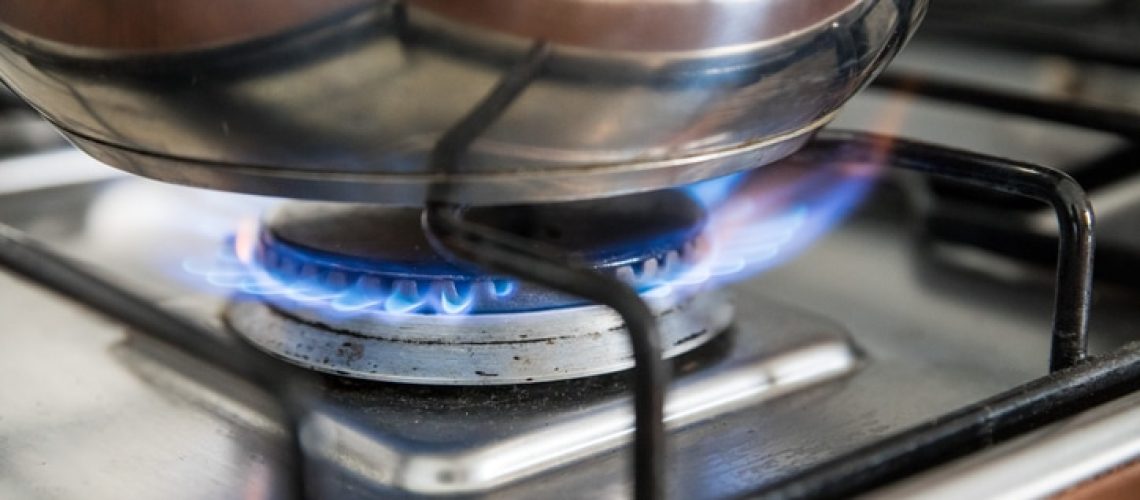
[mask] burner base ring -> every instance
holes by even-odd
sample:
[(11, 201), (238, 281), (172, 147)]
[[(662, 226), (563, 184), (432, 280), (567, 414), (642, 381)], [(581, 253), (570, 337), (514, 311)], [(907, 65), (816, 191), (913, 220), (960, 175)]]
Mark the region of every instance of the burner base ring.
[[(393, 315), (387, 322), (374, 319), (338, 322), (336, 327), (307, 321), (257, 300), (238, 300), (225, 309), (225, 320), (235, 332), (266, 352), (306, 368), (352, 378), (426, 385), (501, 385), (564, 380), (620, 371), (634, 366), (627, 332), (619, 316), (606, 307), (596, 305), (521, 313), (475, 315), (456, 317), (436, 315)], [(646, 298), (659, 322), (666, 359), (697, 348), (727, 328), (735, 311), (722, 291), (685, 297)]]

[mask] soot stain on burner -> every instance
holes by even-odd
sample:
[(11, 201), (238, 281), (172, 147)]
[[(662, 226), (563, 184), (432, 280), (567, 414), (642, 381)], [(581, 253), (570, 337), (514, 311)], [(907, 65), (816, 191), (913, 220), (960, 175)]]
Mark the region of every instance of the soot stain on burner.
[(673, 343), (673, 346), (679, 346), (689, 342), (691, 342), (707, 334), (709, 329), (704, 328), (694, 333), (679, 339)]
[(340, 356), (349, 361), (357, 361), (363, 358), (364, 354), (364, 346), (361, 344), (357, 344), (350, 342), (344, 342), (337, 350), (337, 355)]
[[(298, 323), (331, 332), (367, 341), (379, 341), (419, 345), (439, 345), (456, 346), (471, 345), (475, 346), (488, 345), (510, 345), (544, 343), (552, 344), (560, 340), (572, 340), (579, 337), (575, 335), (564, 335), (556, 337), (530, 339), (521, 334), (519, 340), (475, 341), (451, 342), (440, 340), (418, 340), (402, 338), (397, 338), (363, 334), (347, 329), (337, 327), (321, 322), (309, 320), (295, 316), (287, 311), (272, 304), (265, 304), (275, 313)], [(311, 351), (313, 346), (305, 346)]]
[[(396, 409), (409, 409), (441, 415), (461, 416), (472, 410), (505, 411), (523, 418), (555, 409), (573, 409), (590, 402), (630, 394), (633, 388), (629, 370), (584, 378), (510, 385), (470, 386), (426, 386), (343, 378), (324, 374), (329, 398), (335, 401), (341, 401), (373, 407), (383, 401), (383, 406)], [(696, 372), (724, 358), (731, 349), (735, 332), (731, 328), (705, 344), (672, 360), (671, 370), (674, 380)]]

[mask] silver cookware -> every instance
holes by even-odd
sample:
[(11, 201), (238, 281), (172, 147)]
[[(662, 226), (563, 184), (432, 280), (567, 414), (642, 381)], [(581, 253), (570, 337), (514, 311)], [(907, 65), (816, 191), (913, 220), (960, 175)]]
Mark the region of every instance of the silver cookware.
[[(204, 4), (196, 0), (4, 0), (0, 2), (0, 77), (87, 153), (113, 166), (156, 179), (197, 186), (289, 197), (415, 205), (430, 197), (475, 204), (558, 201), (635, 192), (683, 184), (769, 163), (796, 150), (897, 52), (926, 10), (926, 0), (294, 0), (236, 0)], [(442, 137), (464, 125), (500, 83), (515, 78), (517, 96), (502, 103), (442, 169), (434, 150)]]

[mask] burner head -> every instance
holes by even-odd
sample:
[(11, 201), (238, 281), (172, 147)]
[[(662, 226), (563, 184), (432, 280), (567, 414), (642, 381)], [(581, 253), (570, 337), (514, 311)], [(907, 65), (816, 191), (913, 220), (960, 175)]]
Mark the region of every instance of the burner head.
[[(268, 218), (248, 250), (250, 263), (263, 271), (265, 278), (276, 283), (273, 293), (258, 294), (256, 302), (240, 301), (227, 312), (232, 327), (261, 347), (288, 360), (316, 369), (360, 378), (440, 384), (512, 383), (564, 379), (625, 369), (633, 362), (621, 319), (607, 308), (504, 276), (481, 274), (478, 270), (453, 264), (433, 250), (420, 228), (420, 210), (415, 208), (298, 202), (284, 205)], [(470, 221), (558, 247), (602, 272), (619, 278), (643, 292), (662, 325), (667, 355), (672, 356), (698, 346), (728, 326), (732, 309), (722, 297), (699, 297), (657, 285), (671, 279), (702, 254), (703, 207), (682, 192), (666, 191), (617, 198), (533, 206), (477, 207), (465, 213)]]

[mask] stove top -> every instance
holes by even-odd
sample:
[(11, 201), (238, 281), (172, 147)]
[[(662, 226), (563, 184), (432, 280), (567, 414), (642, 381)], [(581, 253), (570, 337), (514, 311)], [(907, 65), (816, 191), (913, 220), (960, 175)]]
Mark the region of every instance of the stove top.
[[(884, 180), (855, 215), (797, 258), (729, 288), (737, 311), (733, 327), (720, 339), (678, 360), (669, 408), (671, 491), (679, 496), (734, 496), (1046, 373), (1050, 322), (1049, 271), (988, 260), (965, 248), (934, 249), (918, 237), (904, 178)], [(288, 455), (270, 402), (239, 382), (22, 283), (6, 278), (5, 316), (16, 319), (2, 365), (17, 377), (37, 382), (5, 393), (6, 463), (3, 484), (16, 496), (148, 496), (156, 492), (173, 497), (225, 496), (239, 490), (281, 495), (281, 468)], [(314, 429), (321, 453), (321, 491), (342, 498), (382, 491), (418, 494), (483, 491), (525, 498), (539, 491), (610, 496), (627, 492), (626, 454), (614, 453), (629, 437), (628, 387), (620, 375), (548, 384), (494, 388), (423, 389), (334, 380)], [(193, 192), (134, 178), (117, 179), (6, 196), (2, 206), (9, 219), (164, 305), (206, 323), (230, 341), (236, 341), (220, 323), (224, 300), (181, 271), (180, 260), (188, 248), (209, 256), (249, 202), (259, 212), (266, 201), (228, 194)], [(1092, 322), (1094, 352), (1104, 352), (1131, 336), (1140, 297), (1126, 290), (1100, 289)], [(196, 235), (168, 226), (170, 215), (204, 206), (220, 207), (229, 204), (239, 215)], [(142, 214), (130, 208), (143, 201), (165, 200), (165, 210)], [(140, 478), (125, 492), (116, 472), (127, 466)], [(50, 480), (65, 469), (85, 479), (64, 485)], [(101, 169), (76, 152), (66, 159), (101, 174)]]
[[(623, 371), (633, 363), (621, 320), (610, 312), (502, 275), (485, 275), (435, 259), (419, 233), (397, 230), (383, 247), (360, 246), (351, 221), (375, 227), (418, 227), (417, 213), (357, 205), (296, 205), (254, 196), (193, 190), (115, 174), (74, 150), (30, 154), (0, 163), (0, 218), (144, 298), (198, 324), (213, 343), (240, 351), (250, 343), (281, 358), (332, 374), (316, 377), (321, 390), (296, 423), (295, 442), (279, 405), (254, 385), (11, 276), (0, 273), (0, 315), (9, 321), (0, 352), (0, 370), (9, 382), (0, 397), (0, 496), (18, 498), (276, 498), (289, 496), (295, 479), (291, 456), (305, 449), (309, 494), (330, 498), (461, 496), (505, 498), (614, 498), (630, 492), (633, 384)], [(554, 227), (538, 236), (578, 242), (576, 234), (604, 228), (612, 240), (585, 239), (574, 254), (599, 270), (634, 284), (661, 320), (672, 376), (665, 407), (667, 493), (673, 498), (725, 498), (764, 493), (782, 497), (847, 495), (980, 448), (964, 437), (973, 424), (991, 427), (977, 438), (999, 441), (1043, 423), (1025, 413), (1056, 419), (1135, 387), (1135, 327), (1140, 321), (1140, 291), (1130, 267), (1139, 181), (1132, 169), (1103, 166), (1136, 146), (1125, 133), (963, 107), (955, 84), (1014, 92), (1039, 82), (1032, 99), (1063, 91), (1071, 62), (949, 44), (932, 37), (908, 47), (886, 78), (854, 100), (832, 126), (875, 130), (1062, 168), (1086, 184), (1094, 207), (1112, 271), (1098, 273), (1089, 322), (1091, 361), (1050, 375), (1050, 352), (1057, 353), (1054, 285), (1058, 231), (1053, 211), (910, 171), (880, 168), (911, 145), (886, 139), (869, 160), (797, 165), (794, 159), (732, 181), (735, 199), (715, 185), (646, 204), (653, 217), (567, 227), (565, 214), (482, 213), (471, 217), (510, 229), (511, 217), (548, 217)], [(961, 473), (1016, 454), (1002, 447), (878, 492), (888, 497), (935, 490), (959, 492)], [(1088, 424), (1130, 422), (1127, 400), (1079, 420)], [(1022, 474), (971, 483), (975, 497), (991, 494)], [(1054, 492), (1092, 476), (1091, 469), (1040, 491)], [(799, 204), (764, 205), (783, 189)], [(899, 452), (915, 443), (931, 444), (930, 455)], [(763, 235), (761, 247), (744, 246), (738, 235)], [(1112, 465), (1134, 460), (1140, 453), (1119, 450)], [(879, 469), (854, 468), (859, 459), (878, 461)], [(976, 71), (948, 71), (967, 58)], [(827, 132), (816, 143), (830, 141), (853, 136)], [(1087, 80), (1102, 85), (1091, 62)], [(1016, 447), (1043, 442), (1029, 434)], [(648, 235), (666, 237), (628, 248)], [(1136, 438), (1120, 435), (1120, 450)], [(743, 232), (726, 230), (751, 220)]]

